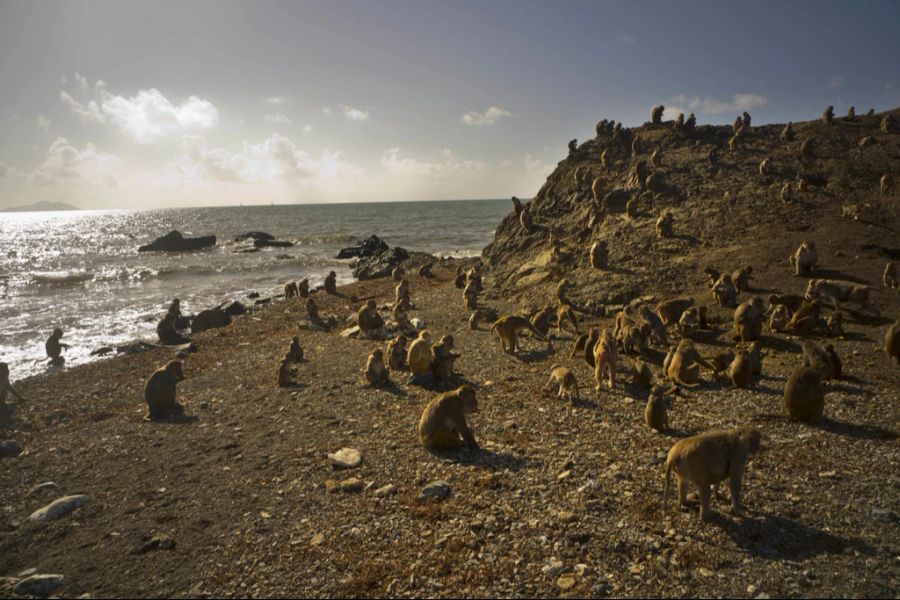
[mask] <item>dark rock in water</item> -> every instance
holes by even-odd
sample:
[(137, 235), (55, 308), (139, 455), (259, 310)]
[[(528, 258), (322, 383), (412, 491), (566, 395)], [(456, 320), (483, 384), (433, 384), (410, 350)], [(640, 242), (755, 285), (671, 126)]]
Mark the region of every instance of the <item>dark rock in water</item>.
[(270, 241), (276, 238), (269, 233), (252, 231), (250, 232), (246, 232), (239, 235), (234, 238), (234, 241), (242, 241), (247, 239), (260, 240), (266, 240)]
[(196, 250), (216, 245), (216, 236), (207, 236), (195, 238), (185, 238), (178, 230), (174, 230), (156, 240), (150, 244), (139, 246), (138, 252), (155, 251), (161, 251), (172, 252)]
[(222, 306), (222, 310), (227, 314), (231, 316), (239, 316), (245, 314), (247, 311), (246, 307), (238, 301), (232, 301)]
[(345, 248), (339, 251), (337, 258), (340, 259), (370, 257), (389, 250), (389, 245), (374, 234), (366, 240), (359, 242), (356, 246)]
[(215, 328), (226, 326), (231, 323), (231, 316), (219, 307), (202, 311), (194, 317), (191, 327), (192, 334)]
[(231, 253), (254, 253), (259, 252), (259, 248), (253, 247), (249, 247), (251, 248), (244, 248), (236, 250), (235, 250)]
[(6, 441), (0, 442), (0, 458), (15, 457), (19, 456), (22, 452), (22, 448), (18, 441), (12, 440), (8, 440)]
[(252, 292), (247, 295), (248, 300), (249, 299), (255, 299), (260, 297), (260, 294), (257, 292)]
[(258, 248), (267, 247), (292, 247), (294, 242), (285, 241), (258, 239), (254, 241), (254, 247)]
[(256, 299), (254, 303), (255, 306), (269, 304), (271, 301), (271, 297), (268, 297), (264, 298)]
[(115, 350), (110, 347), (102, 347), (96, 350), (95, 350), (90, 353), (91, 356), (103, 356), (111, 353)]
[(151, 344), (147, 344), (146, 342), (139, 341), (116, 347), (117, 353), (122, 353), (130, 355), (140, 353), (152, 348), (157, 347)]

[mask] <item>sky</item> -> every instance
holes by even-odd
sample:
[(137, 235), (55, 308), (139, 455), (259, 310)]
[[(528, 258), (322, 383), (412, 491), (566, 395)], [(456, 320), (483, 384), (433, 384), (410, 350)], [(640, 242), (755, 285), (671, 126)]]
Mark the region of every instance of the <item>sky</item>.
[(858, 112), (900, 107), (900, 2), (759, 2), (422, 0), (298, 1), (173, 1), (141, 2), (0, 0), (0, 208), (42, 201), (64, 201), (86, 209), (483, 198), (531, 197), (565, 154), (569, 138), (590, 139), (597, 121), (609, 117), (631, 127), (647, 121), (651, 107), (664, 103), (669, 118), (683, 111), (696, 113), (699, 123), (730, 123), (746, 109), (755, 124), (815, 119), (829, 103), (840, 116), (853, 104)]

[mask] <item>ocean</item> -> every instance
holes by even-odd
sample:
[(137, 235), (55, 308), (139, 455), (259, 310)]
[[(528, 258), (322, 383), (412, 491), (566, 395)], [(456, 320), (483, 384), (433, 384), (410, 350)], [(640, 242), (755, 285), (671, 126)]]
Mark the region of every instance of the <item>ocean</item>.
[[(336, 260), (337, 251), (375, 233), (390, 245), (446, 256), (477, 256), (492, 239), (496, 227), (510, 208), (509, 200), (448, 201), (166, 209), (9, 213), (0, 213), (0, 360), (9, 363), (13, 381), (47, 370), (44, 342), (54, 327), (62, 327), (69, 349), (65, 354), (67, 367), (98, 359), (89, 352), (105, 346), (115, 347), (139, 339), (156, 342), (155, 328), (174, 296), (180, 298), (184, 314), (193, 314), (233, 298), (252, 305), (246, 294), (257, 290), (263, 297), (279, 292), (285, 282), (309, 278), (311, 287), (320, 284), (329, 270), (337, 271), (339, 284), (353, 281), (347, 260)], [(217, 235), (217, 245), (211, 249), (182, 253), (139, 253), (136, 249), (175, 228), (188, 237)], [(263, 231), (296, 244), (288, 248), (264, 248), (254, 253), (237, 253), (246, 243), (233, 241), (238, 234), (250, 231)]]

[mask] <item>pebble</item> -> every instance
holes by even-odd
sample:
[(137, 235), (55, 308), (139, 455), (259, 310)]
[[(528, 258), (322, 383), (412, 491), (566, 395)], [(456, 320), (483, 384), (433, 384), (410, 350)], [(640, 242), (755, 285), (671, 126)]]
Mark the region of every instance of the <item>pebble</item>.
[(895, 512), (891, 510), (887, 509), (873, 509), (872, 513), (874, 518), (878, 521), (887, 523), (896, 522), (900, 521), (900, 516)]
[(396, 492), (396, 487), (392, 484), (388, 484), (375, 490), (374, 495), (379, 498), (383, 498), (392, 495)]
[(451, 490), (449, 483), (442, 481), (435, 481), (425, 486), (421, 491), (419, 498), (419, 501), (424, 501), (432, 498), (437, 501), (442, 501), (450, 494)]
[(574, 576), (570, 575), (563, 575), (558, 578), (557, 582), (557, 586), (563, 591), (571, 590), (575, 586), (576, 580)]
[(340, 482), (339, 486), (341, 491), (347, 493), (357, 493), (362, 492), (365, 485), (363, 481), (357, 478), (353, 477), (344, 480)]
[(325, 537), (324, 533), (319, 532), (310, 540), (309, 545), (312, 547), (316, 547), (320, 545), (325, 541)]
[(352, 448), (342, 448), (336, 452), (328, 454), (328, 457), (331, 462), (333, 468), (337, 469), (346, 468), (355, 468), (361, 464), (362, 457), (360, 451)]
[(66, 516), (89, 501), (90, 497), (86, 495), (72, 495), (59, 498), (46, 506), (34, 512), (30, 515), (29, 519), (33, 521), (51, 521)]
[(156, 534), (151, 537), (151, 539), (140, 547), (137, 553), (141, 554), (157, 550), (173, 550), (176, 546), (176, 542), (168, 536), (164, 534)]
[(16, 584), (12, 591), (15, 595), (24, 596), (30, 596), (47, 597), (54, 593), (64, 582), (64, 576), (60, 574), (37, 574), (26, 578)]
[(56, 490), (59, 486), (55, 482), (49, 481), (51, 482), (45, 482), (34, 486), (27, 492), (26, 497), (30, 497), (36, 494), (49, 490)]
[(19, 442), (14, 440), (7, 440), (0, 443), (0, 458), (15, 457), (19, 456), (22, 452), (22, 448)]

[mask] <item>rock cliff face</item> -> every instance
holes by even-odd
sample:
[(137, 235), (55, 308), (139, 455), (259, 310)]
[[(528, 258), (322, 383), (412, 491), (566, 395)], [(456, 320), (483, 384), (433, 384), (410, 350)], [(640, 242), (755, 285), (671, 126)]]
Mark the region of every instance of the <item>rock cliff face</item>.
[[(829, 126), (818, 120), (793, 124), (793, 140), (782, 139), (783, 124), (754, 126), (737, 137), (733, 151), (728, 145), (735, 132), (731, 126), (698, 126), (691, 131), (677, 130), (674, 122), (651, 123), (618, 133), (606, 132), (576, 147), (564, 158), (532, 200), (522, 205), (533, 225), (526, 230), (515, 207), (497, 228), (494, 241), (484, 250), (494, 282), (514, 297), (544, 302), (564, 277), (573, 284), (573, 293), (598, 305), (619, 305), (648, 294), (667, 296), (703, 287), (703, 268), (709, 264), (728, 272), (743, 264), (789, 274), (788, 257), (802, 239), (817, 241), (827, 277), (836, 257), (851, 259), (854, 276), (878, 285), (886, 260), (900, 257), (900, 195), (881, 195), (880, 180), (886, 173), (900, 178), (900, 135), (895, 114), (892, 132), (884, 133), (881, 126), (883, 114), (849, 120), (838, 118)], [(600, 270), (590, 267), (587, 250), (594, 241), (607, 241), (609, 249), (609, 268)], [(675, 217), (672, 237), (658, 238), (655, 221), (667, 211)], [(552, 252), (550, 231), (559, 239), (559, 253)], [(782, 201), (782, 191), (788, 183), (791, 201)]]

